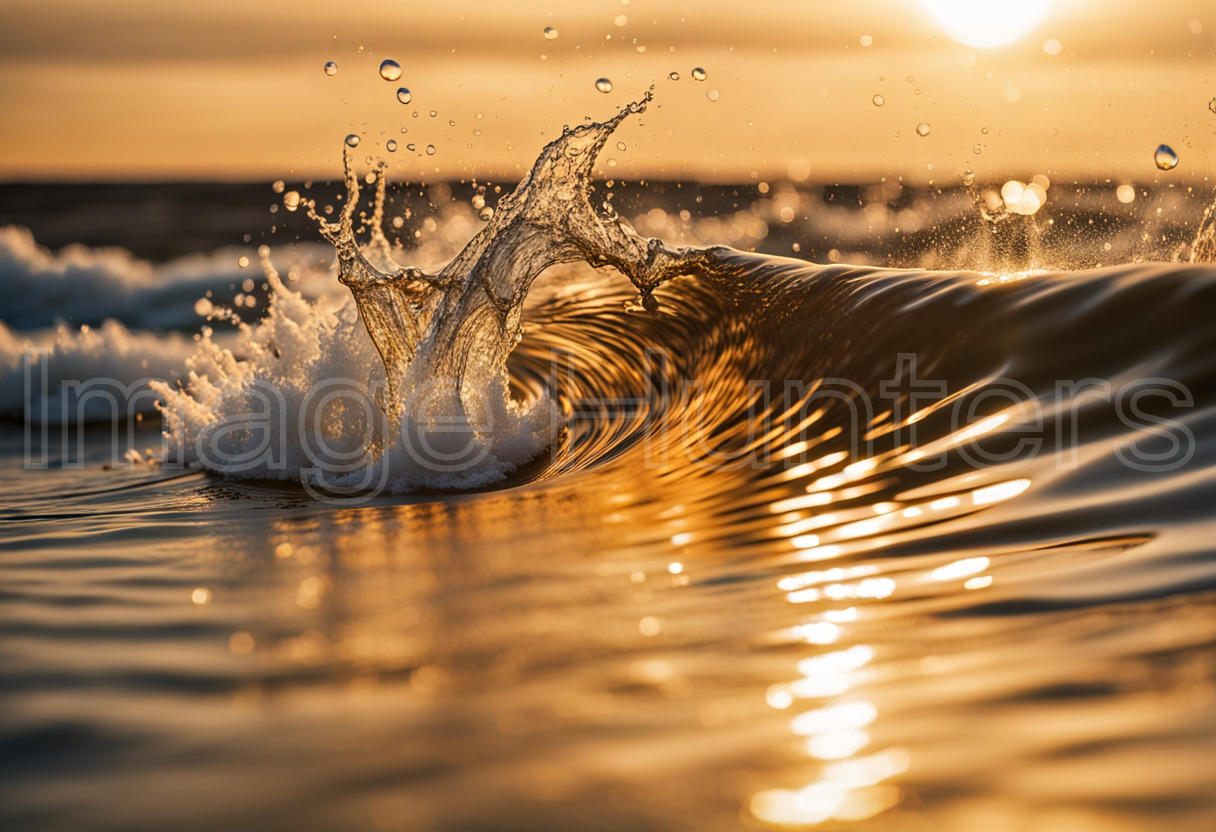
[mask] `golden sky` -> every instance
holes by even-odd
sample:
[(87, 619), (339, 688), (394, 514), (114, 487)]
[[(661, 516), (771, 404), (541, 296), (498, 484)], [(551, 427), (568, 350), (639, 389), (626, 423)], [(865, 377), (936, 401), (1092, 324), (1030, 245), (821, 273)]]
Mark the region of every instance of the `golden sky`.
[[(399, 178), (518, 177), (563, 125), (608, 115), (655, 84), (656, 107), (624, 128), (602, 160), (604, 175), (742, 181), (804, 175), (815, 181), (869, 181), (883, 175), (955, 183), (968, 167), (983, 180), (1046, 173), (1057, 178), (1198, 184), (1215, 175), (1216, 3), (1211, 0), (757, 0), (751, 3), (660, 0), (448, 0), (441, 2), (302, 0), (0, 0), (0, 178), (7, 180), (258, 179), (336, 176), (344, 135), (361, 133), (360, 155), (386, 155)], [(985, 21), (970, 18), (992, 5), (1013, 8), (1014, 21), (997, 22), (994, 32), (1023, 36), (1004, 46), (979, 46)], [(1175, 148), (1182, 162), (1168, 174), (1155, 168), (1152, 151), (1162, 142)], [(396, 84), (381, 80), (376, 69), (385, 57), (400, 61), (404, 74)], [(413, 92), (409, 106), (396, 101), (399, 85)], [(595, 89), (599, 77), (612, 79), (609, 95)], [(340, 66), (331, 78), (322, 69), (329, 59)], [(691, 79), (694, 66), (706, 69), (706, 81)], [(400, 146), (390, 155), (383, 144), (392, 137)]]

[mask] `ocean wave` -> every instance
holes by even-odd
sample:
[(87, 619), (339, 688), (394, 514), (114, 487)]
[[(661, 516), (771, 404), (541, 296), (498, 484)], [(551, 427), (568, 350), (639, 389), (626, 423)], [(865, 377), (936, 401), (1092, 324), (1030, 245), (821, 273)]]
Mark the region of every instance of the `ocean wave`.
[[(240, 308), (254, 309), (255, 305), (244, 302), (251, 292), (243, 288), (247, 280), (260, 287), (262, 276), (240, 265), (236, 248), (188, 256), (163, 265), (154, 265), (118, 248), (93, 248), (72, 244), (55, 253), (38, 244), (30, 230), (16, 226), (0, 227), (0, 318), (9, 328), (20, 331), (51, 327), (62, 321), (78, 326), (98, 326), (108, 319), (120, 320), (127, 327), (149, 329), (197, 329), (202, 319), (195, 305), (202, 297), (230, 305), (241, 294)], [(333, 291), (332, 268), (323, 264), (329, 248), (316, 244), (275, 247), (275, 258), (294, 276), (300, 276), (304, 291), (319, 294)]]

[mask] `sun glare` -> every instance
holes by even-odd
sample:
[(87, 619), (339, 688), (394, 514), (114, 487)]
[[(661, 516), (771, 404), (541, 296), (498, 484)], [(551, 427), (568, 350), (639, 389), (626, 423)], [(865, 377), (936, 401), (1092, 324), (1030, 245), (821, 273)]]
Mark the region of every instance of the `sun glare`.
[(963, 44), (978, 48), (996, 47), (1011, 43), (1025, 36), (1041, 22), (1052, 0), (923, 0), (924, 4), (951, 37)]

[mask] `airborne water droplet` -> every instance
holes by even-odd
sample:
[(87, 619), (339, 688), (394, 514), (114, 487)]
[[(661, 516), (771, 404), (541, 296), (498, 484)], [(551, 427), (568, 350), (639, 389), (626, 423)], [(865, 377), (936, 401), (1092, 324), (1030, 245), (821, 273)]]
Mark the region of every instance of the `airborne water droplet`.
[(962, 180), (963, 185), (968, 187), (974, 184), (975, 180), (975, 175), (973, 171), (967, 168), (963, 173)]
[(433, 155), (436, 153), (436, 149), (434, 145), (426, 145), (426, 151), (427, 155)]
[(402, 70), (400, 64), (394, 60), (390, 59), (386, 59), (379, 65), (379, 72), (382, 78), (388, 81), (396, 81), (402, 76)]
[(411, 91), (407, 88), (402, 87), (397, 90), (397, 98), (400, 103), (405, 104), (409, 104), (412, 99)]
[(930, 125), (927, 123), (922, 122), (916, 126), (916, 131), (919, 136), (923, 137), (927, 136), (930, 132)]
[(243, 269), (248, 267), (249, 263), (249, 258), (245, 256), (238, 257), (238, 266)]
[(1162, 170), (1171, 170), (1178, 165), (1179, 159), (1175, 151), (1167, 145), (1163, 144), (1155, 150), (1154, 159), (1157, 167)]
[(701, 81), (705, 81), (707, 78), (707, 73), (703, 68), (697, 67), (692, 70), (691, 74), (694, 80)]
[(272, 190), (276, 193), (283, 193), (285, 187), (285, 183), (281, 180), (277, 180), (272, 183)]
[(558, 30), (554, 27), (546, 27), (544, 30), (544, 37), (549, 40), (553, 40), (557, 38), (559, 34)]
[(1208, 107), (1211, 112), (1216, 113), (1216, 98), (1213, 98), (1209, 103)]
[(719, 100), (720, 95), (718, 90), (712, 89), (707, 92), (707, 98), (711, 101), (715, 101)]
[(884, 97), (879, 94), (875, 94), (872, 99), (873, 105), (880, 107), (884, 105), (885, 101)]
[(345, 139), (345, 143), (347, 146), (352, 148), (357, 147), (360, 142), (360, 137), (355, 134), (349, 134)]
[(606, 78), (599, 78), (595, 83), (596, 89), (602, 93), (609, 93), (613, 90), (613, 85), (610, 79)]
[(617, 149), (623, 152), (627, 151), (627, 145), (623, 142), (617, 142), (616, 145)]
[(286, 209), (293, 212), (297, 210), (300, 204), (300, 196), (298, 191), (292, 190), (284, 194), (283, 198)]
[(397, 148), (397, 142), (391, 139), (386, 142), (386, 149), (390, 152), (395, 152)]
[(330, 61), (324, 64), (324, 71), (326, 75), (331, 76), (335, 75), (338, 70), (338, 66), (336, 62)]
[(479, 217), (483, 220), (488, 221), (493, 217), (494, 213), (494, 209), (490, 207), (483, 207), (479, 213)]

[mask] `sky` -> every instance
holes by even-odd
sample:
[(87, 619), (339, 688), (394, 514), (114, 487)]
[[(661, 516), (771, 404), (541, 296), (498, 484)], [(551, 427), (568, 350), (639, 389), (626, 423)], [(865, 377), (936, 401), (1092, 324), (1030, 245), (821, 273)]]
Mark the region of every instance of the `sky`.
[[(517, 180), (563, 125), (607, 117), (654, 86), (652, 109), (623, 127), (600, 161), (603, 176), (738, 182), (786, 178), (859, 183), (899, 175), (907, 181), (957, 183), (967, 169), (983, 180), (1044, 173), (1055, 178), (1200, 184), (1216, 176), (1216, 3), (1211, 0), (758, 0), (752, 3), (661, 0), (449, 0), (445, 2), (274, 0), (0, 0), (0, 181), (253, 180), (335, 178), (346, 134), (360, 134), (359, 156), (384, 156), (398, 178)], [(1153, 151), (1162, 143), (1174, 148), (1181, 162), (1169, 173), (1156, 169)], [(402, 64), (400, 81), (383, 81), (376, 68), (388, 57)], [(412, 92), (408, 106), (396, 100), (401, 85)], [(600, 77), (612, 81), (611, 93), (596, 90)], [(327, 60), (339, 64), (333, 77), (322, 71)]]

